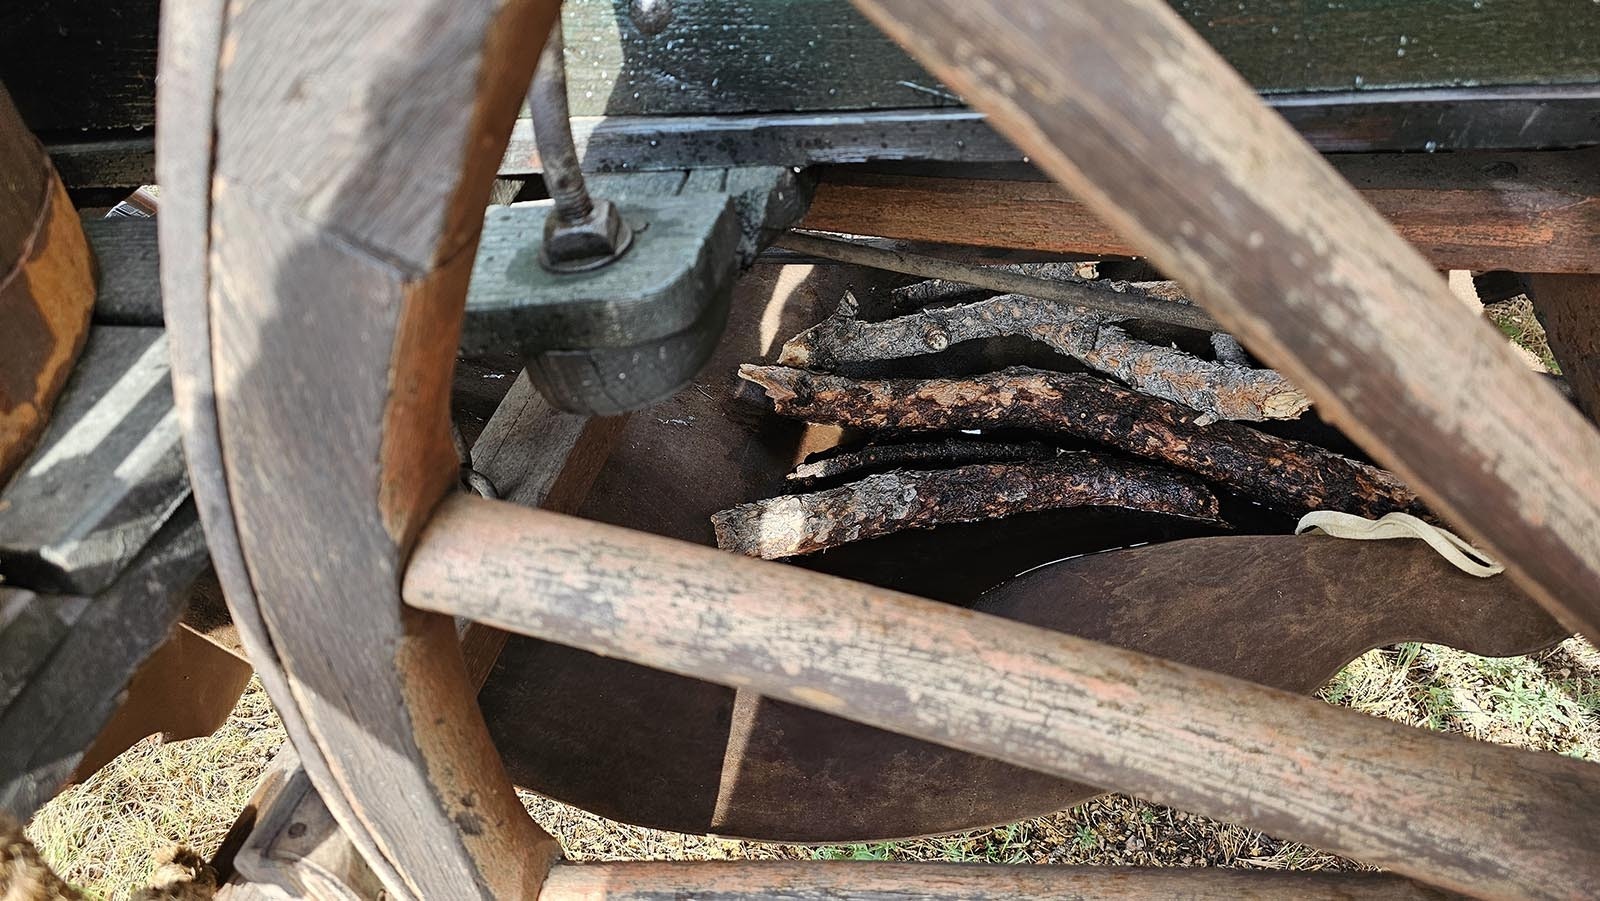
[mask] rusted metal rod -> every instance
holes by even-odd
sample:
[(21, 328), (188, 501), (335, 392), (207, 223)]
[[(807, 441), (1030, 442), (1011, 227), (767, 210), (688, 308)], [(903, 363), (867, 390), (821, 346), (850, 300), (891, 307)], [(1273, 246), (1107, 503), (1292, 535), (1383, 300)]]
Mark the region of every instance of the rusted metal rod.
[(1027, 295), (1125, 318), (1157, 321), (1207, 331), (1218, 331), (1222, 328), (1212, 317), (1197, 307), (1161, 300), (1150, 299), (1086, 285), (967, 265), (922, 255), (878, 248), (843, 240), (791, 231), (774, 242), (775, 246), (825, 259), (905, 274), (966, 284), (1003, 293)]
[(440, 504), (411, 557), (401, 593), (406, 603), (696, 678), (735, 686), (896, 732), (1296, 839), (1450, 889), (1493, 897), (1568, 898), (1600, 895), (1599, 765), (1583, 761), (1428, 733), (1260, 685), (937, 602), (646, 534), (459, 495)]
[(568, 224), (581, 222), (592, 214), (593, 206), (580, 165), (571, 129), (564, 61), (564, 43), (562, 27), (558, 19), (542, 50), (528, 94), (528, 104), (540, 157), (545, 161), (544, 181), (559, 217)]

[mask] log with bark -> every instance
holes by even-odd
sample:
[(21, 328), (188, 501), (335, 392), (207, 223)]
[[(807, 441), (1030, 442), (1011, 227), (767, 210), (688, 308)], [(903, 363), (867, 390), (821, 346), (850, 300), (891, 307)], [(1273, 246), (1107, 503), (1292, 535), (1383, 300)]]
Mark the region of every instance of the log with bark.
[(1177, 348), (1140, 341), (1104, 317), (1074, 309), (1056, 301), (1012, 293), (972, 303), (926, 309), (878, 323), (857, 319), (855, 306), (848, 297), (833, 316), (796, 336), (783, 346), (780, 364), (830, 371), (854, 364), (874, 363), (938, 353), (960, 342), (989, 338), (1026, 337), (1117, 378), (1140, 392), (1173, 401), (1220, 419), (1254, 421), (1298, 418), (1311, 404), (1306, 396), (1275, 371), (1224, 361), (1202, 359)]
[(878, 470), (894, 468), (942, 468), (972, 464), (1052, 460), (1063, 452), (1060, 448), (1037, 442), (1012, 443), (967, 439), (950, 438), (937, 441), (869, 445), (860, 449), (807, 460), (785, 478), (807, 486), (866, 470)]
[(1084, 506), (1112, 507), (1191, 518), (1222, 525), (1216, 498), (1199, 479), (1165, 468), (1088, 453), (1073, 453), (1053, 461), (1017, 463), (987, 463), (933, 471), (898, 471), (874, 475), (846, 485), (816, 492), (770, 498), (720, 511), (712, 516), (718, 547), (750, 556), (774, 559), (807, 554), (848, 543), (910, 529), (928, 529), (945, 524), (997, 519), (1020, 513)]
[(742, 365), (740, 376), (762, 388), (780, 414), (809, 421), (875, 430), (938, 431), (1008, 427), (1075, 436), (1191, 472), (1232, 491), (1291, 514), (1324, 508), (1374, 517), (1393, 511), (1424, 512), (1414, 494), (1392, 474), (1308, 443), (1278, 438), (1237, 423), (1221, 421), (1205, 423), (1202, 415), (1179, 405), (1124, 388), (1094, 376), (1017, 368), (961, 379), (899, 379), (861, 380), (780, 366)]

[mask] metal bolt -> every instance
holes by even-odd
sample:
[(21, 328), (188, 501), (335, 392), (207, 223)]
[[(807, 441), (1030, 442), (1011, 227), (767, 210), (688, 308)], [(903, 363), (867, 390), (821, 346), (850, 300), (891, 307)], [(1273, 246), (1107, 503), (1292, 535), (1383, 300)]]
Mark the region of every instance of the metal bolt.
[(554, 203), (554, 213), (546, 220), (544, 239), (538, 258), (547, 269), (560, 272), (586, 271), (607, 265), (627, 251), (632, 242), (632, 229), (610, 202), (591, 198), (579, 164), (569, 118), (564, 61), (564, 40), (558, 19), (543, 50), (528, 94), (535, 140), (541, 160), (546, 186)]
[(672, 21), (674, 13), (670, 0), (632, 0), (630, 7), (630, 18), (639, 31), (647, 36), (654, 36), (664, 30)]

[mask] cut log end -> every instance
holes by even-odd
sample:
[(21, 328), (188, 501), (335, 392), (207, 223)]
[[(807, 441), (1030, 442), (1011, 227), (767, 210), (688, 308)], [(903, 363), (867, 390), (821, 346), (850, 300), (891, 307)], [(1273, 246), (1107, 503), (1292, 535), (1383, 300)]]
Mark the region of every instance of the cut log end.
[(996, 519), (1027, 512), (1080, 507), (1115, 507), (1224, 525), (1216, 498), (1198, 479), (1167, 469), (1095, 454), (1077, 453), (1054, 461), (977, 464), (936, 471), (897, 471), (874, 475), (836, 488), (757, 501), (718, 512), (711, 517), (719, 547), (749, 556), (773, 559), (802, 555), (909, 529), (931, 529), (940, 525)]

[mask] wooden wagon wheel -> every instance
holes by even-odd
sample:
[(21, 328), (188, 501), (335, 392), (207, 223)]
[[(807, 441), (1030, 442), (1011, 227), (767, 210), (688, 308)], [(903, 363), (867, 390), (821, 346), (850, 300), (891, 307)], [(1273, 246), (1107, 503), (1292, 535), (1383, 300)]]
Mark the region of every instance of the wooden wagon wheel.
[[(521, 810), (473, 702), (451, 615), (730, 685), (1011, 763), (1259, 827), (1370, 861), (1431, 884), (1488, 896), (1577, 897), (1600, 894), (1600, 771), (1588, 763), (1427, 734), (1235, 679), (887, 591), (495, 502), (444, 497), (457, 472), (448, 432), (448, 383), (464, 294), (490, 180), (556, 5), (552, 0), (234, 4), (175, 0), (164, 9), (160, 133), (163, 280), (188, 456), (212, 551), (242, 635), (322, 798), (396, 897), (799, 895), (1428, 894), (1411, 882), (1365, 877), (1059, 873), (946, 867), (571, 865)], [(861, 5), (1045, 167), (1184, 282), (1258, 354), (1286, 371), (1374, 454), (1402, 470), (1432, 503), (1500, 552), (1532, 595), (1575, 629), (1600, 626), (1600, 437), (1450, 296), (1434, 273), (1160, 1), (987, 3), (862, 0)]]

